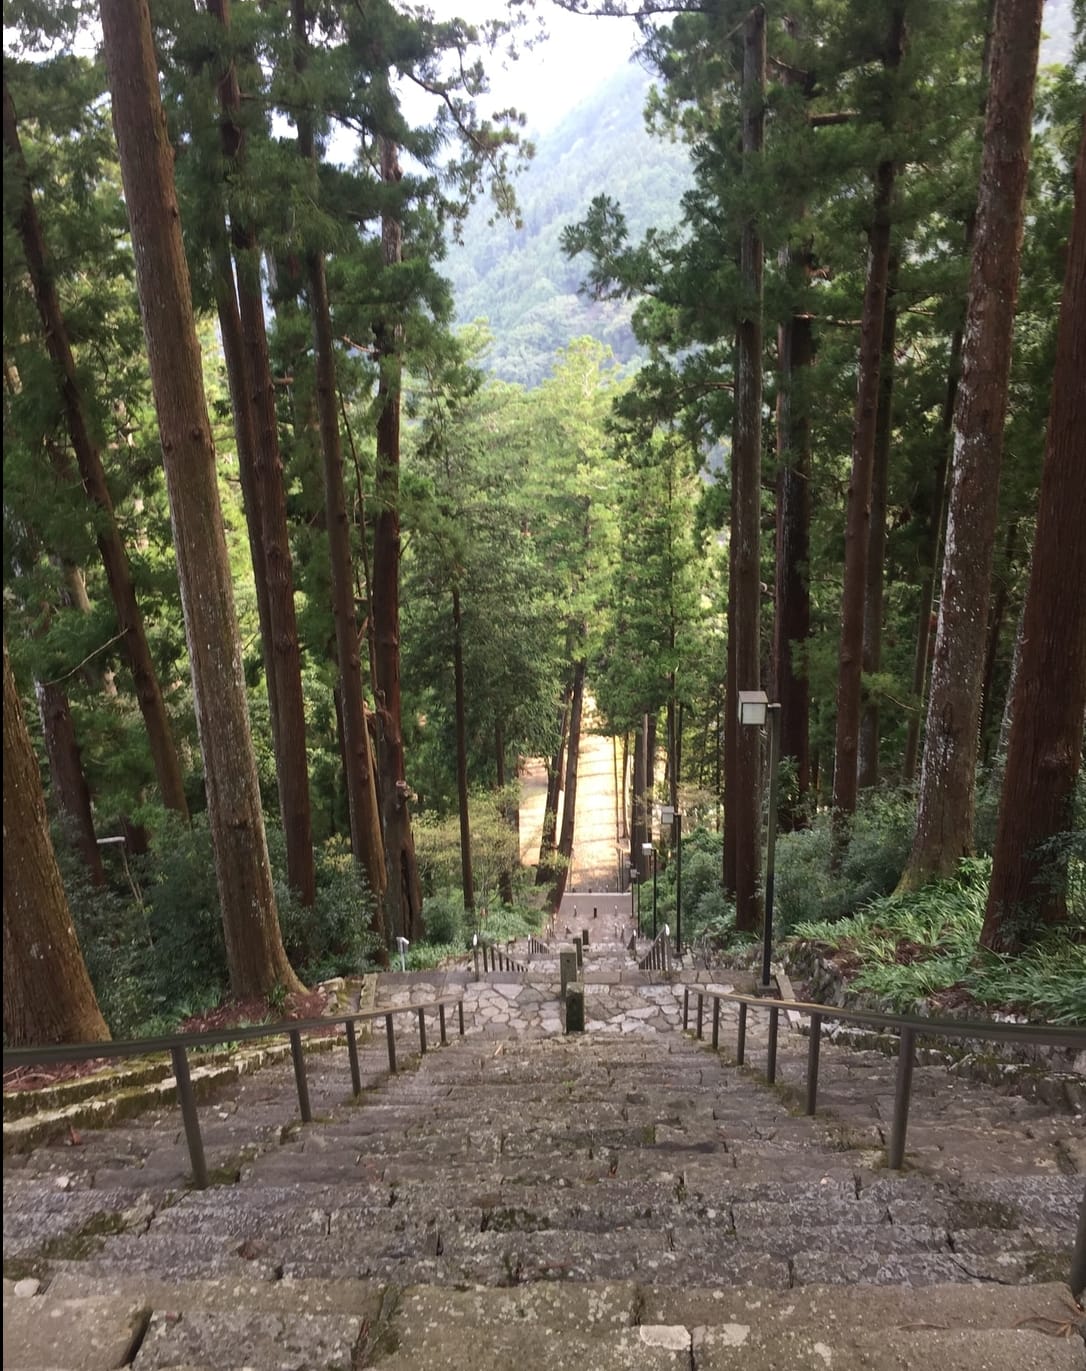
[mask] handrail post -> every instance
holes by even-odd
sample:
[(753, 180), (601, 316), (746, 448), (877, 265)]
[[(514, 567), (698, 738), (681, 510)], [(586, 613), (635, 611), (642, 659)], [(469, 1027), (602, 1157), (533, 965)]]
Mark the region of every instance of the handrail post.
[(712, 1043), (713, 1050), (717, 1050), (719, 1046), (720, 1006), (720, 1000), (718, 996), (714, 996), (713, 1002)]
[(390, 1074), (397, 1074), (397, 1066), (393, 1015), (391, 1013), (385, 1015), (387, 1047)]
[(1073, 1297), (1080, 1302), (1086, 1286), (1086, 1191), (1084, 1191), (1082, 1203), (1080, 1207), (1078, 1225), (1069, 1278), (1069, 1284)]
[(745, 1052), (748, 1006), (745, 1002), (739, 1004), (736, 1057), (737, 1064), (741, 1066), (745, 1064)]
[(303, 1123), (310, 1123), (312, 1120), (304, 1056), (300, 1031), (292, 1030), (289, 1034), (296, 1083), (299, 1102), (301, 1119)]
[(805, 1113), (812, 1117), (816, 1112), (820, 1046), (822, 1016), (817, 1014), (811, 1015), (808, 1054), (806, 1104)]
[(355, 1025), (353, 1021), (347, 1021), (345, 1025), (352, 1083), (353, 1093), (357, 1098), (362, 1092), (362, 1088)]
[(699, 991), (697, 997), (696, 1036), (698, 1040), (703, 1040), (703, 1020), (704, 998), (703, 993)]
[(445, 1004), (443, 1002), (439, 1004), (439, 1016), (440, 1042), (442, 1046), (446, 1046), (447, 1042)]
[(767, 1062), (767, 1080), (770, 1085), (776, 1082), (777, 1046), (779, 1019), (779, 1009), (771, 1008), (769, 1012), (770, 1019), (769, 1026)]
[(458, 1002), (459, 1036), (463, 1037), (465, 1033), (464, 1008), (464, 1001), (462, 996)]
[(178, 1096), (192, 1168), (194, 1185), (200, 1189), (208, 1188), (209, 1180), (192, 1083), (185, 1048), (179, 1045), (170, 1048)]
[(418, 1010), (419, 1033), (420, 1043), (420, 1055), (425, 1055), (427, 1048), (425, 1017), (425, 1011), (421, 1006)]
[(480, 978), (480, 950), (477, 944), (473, 949), (474, 978), (477, 983)]
[(689, 987), (684, 985), (683, 1000), (683, 1032), (688, 1031), (689, 1013)]
[(915, 1030), (910, 1027), (903, 1027), (900, 1035), (898, 1065), (896, 1079), (894, 1112), (887, 1164), (890, 1170), (900, 1170), (904, 1159), (905, 1145), (915, 1053)]

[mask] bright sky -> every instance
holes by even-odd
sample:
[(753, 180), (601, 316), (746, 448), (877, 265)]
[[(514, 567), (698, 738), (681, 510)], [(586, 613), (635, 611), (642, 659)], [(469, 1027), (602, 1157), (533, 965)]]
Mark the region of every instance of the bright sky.
[[(529, 130), (539, 132), (552, 127), (577, 103), (629, 60), (637, 43), (637, 25), (631, 20), (573, 15), (546, 0), (537, 0), (535, 18), (530, 18), (525, 31), (533, 32), (542, 18), (548, 37), (503, 68), (497, 53), (483, 61), (490, 77), (491, 95), (478, 103), (483, 114), (513, 105), (526, 115)], [(430, 0), (427, 6), (438, 19), (460, 17), (474, 23), (506, 15), (508, 8), (501, 0)]]

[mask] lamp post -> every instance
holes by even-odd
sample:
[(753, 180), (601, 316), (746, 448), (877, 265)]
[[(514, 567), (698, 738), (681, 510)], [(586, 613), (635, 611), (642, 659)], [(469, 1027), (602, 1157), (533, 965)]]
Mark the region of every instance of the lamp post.
[(638, 874), (632, 862), (629, 867), (629, 886), (631, 897), (631, 923), (635, 924), (637, 935), (640, 936), (640, 918), (639, 891), (638, 887), (638, 902), (635, 907), (635, 888), (638, 882)]
[(670, 843), (675, 852), (676, 935), (675, 948), (677, 956), (681, 956), (682, 950), (681, 926), (682, 922), (682, 846), (681, 831), (682, 811), (672, 805), (663, 805), (661, 809), (661, 827), (670, 830)]
[(780, 741), (780, 703), (770, 703), (764, 691), (738, 691), (740, 726), (769, 727), (769, 788), (766, 849), (765, 905), (763, 927), (762, 990), (770, 988), (770, 978), (777, 814), (777, 793)]
[(647, 842), (642, 844), (642, 853), (647, 858), (651, 856), (652, 868), (653, 890), (652, 919), (652, 934), (654, 941), (657, 935), (657, 855), (654, 843)]

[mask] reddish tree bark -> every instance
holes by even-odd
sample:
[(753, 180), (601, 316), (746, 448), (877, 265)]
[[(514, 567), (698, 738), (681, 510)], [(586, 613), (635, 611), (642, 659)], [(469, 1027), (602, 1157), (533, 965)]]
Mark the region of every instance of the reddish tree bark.
[(3, 646), (3, 797), (4, 858), (3, 867), (3, 1026), (6, 1042), (13, 1047), (68, 1042), (96, 1042), (111, 1037), (99, 1009), (75, 931), (49, 835), (41, 781), (9, 661), (6, 639)]
[[(847, 839), (849, 818), (855, 810), (858, 790), (858, 750), (862, 695), (864, 611), (869, 545), (870, 509), (891, 240), (891, 211), (896, 172), (893, 159), (882, 160), (875, 173), (873, 207), (862, 318), (856, 404), (852, 446), (852, 467), (847, 500), (844, 579), (842, 597), (833, 789), (838, 852)], [(904, 9), (899, 2), (892, 12), (884, 65), (891, 70), (900, 64), (905, 40)]]
[(916, 834), (900, 889), (915, 888), (936, 877), (951, 874), (973, 843), (976, 746), (992, 554), (998, 516), (998, 493), (1014, 316), (1016, 310), (1042, 0), (997, 0), (991, 50), (991, 67), (961, 376), (956, 399), (953, 465), (934, 665), (927, 713)]
[[(400, 677), (399, 573), (401, 550), (399, 500), (401, 372), (403, 343), (402, 327), (386, 319), (374, 329), (379, 366), (375, 488), (378, 511), (375, 521), (373, 564), (373, 610), (377, 692), (382, 727), (380, 752), (381, 796), (388, 887), (386, 897), (389, 925), (413, 939), (422, 934), (422, 897), (411, 826), (402, 725), (402, 697)], [(386, 212), (381, 216), (384, 267), (389, 270), (402, 260), (402, 227), (396, 215)], [(381, 138), (381, 177), (387, 188), (402, 179), (396, 144), (388, 137)]]
[(574, 663), (574, 670), (566, 764), (566, 776), (561, 828), (558, 845), (558, 854), (562, 860), (556, 873), (554, 883), (549, 894), (549, 903), (552, 911), (557, 912), (567, 885), (569, 866), (572, 858), (577, 788), (577, 776), (582, 725), (584, 688), (586, 665), (584, 659)]
[(301, 989), (284, 951), (279, 927), (259, 793), (215, 461), (173, 175), (173, 155), (161, 101), (147, 0), (101, 0), (100, 9), (125, 197), (135, 250), (136, 273), (162, 448), (204, 767), (209, 817), (232, 991), (241, 996), (270, 993), (276, 986)]
[[(237, 261), (236, 287), (225, 238), (216, 259), (216, 293), (238, 440), (239, 464), (256, 586), (274, 748), (281, 821), (285, 838), (288, 881), (304, 907), (313, 905), (316, 893), (304, 705), (291, 559), (276, 411), (261, 292), (259, 250), (254, 230), (230, 215)], [(244, 144), (235, 120), (242, 100), (235, 65), (232, 61), (218, 83), (221, 109), (223, 154), (229, 162)], [(207, 0), (207, 9), (226, 30), (230, 23), (229, 0)]]
[(1034, 550), (1026, 603), (992, 873), (981, 944), (995, 951), (1013, 952), (1066, 916), (1059, 861), (1043, 851), (1045, 841), (1070, 827), (1070, 805), (1082, 759), (1084, 714), (1086, 710), (1086, 497), (1086, 307), (1086, 123), (1084, 119), (1075, 170), (1075, 207), (1068, 249)]
[[(761, 580), (760, 551), (763, 375), (762, 371), (764, 246), (753, 210), (742, 226), (740, 244), (740, 277), (744, 304), (738, 320), (736, 347), (736, 417), (732, 461), (732, 477), (735, 499), (730, 555), (734, 563), (734, 609), (730, 639), (734, 636), (734, 678), (736, 691), (758, 690), (761, 680)], [(734, 834), (734, 872), (737, 929), (751, 931), (760, 926), (762, 911), (760, 895), (761, 815), (761, 735), (750, 727), (736, 729), (733, 779), (729, 785), (725, 824), (731, 823)], [(762, 154), (764, 139), (766, 64), (766, 17), (763, 5), (750, 10), (743, 27), (742, 157), (744, 178), (752, 177)]]
[(35, 681), (35, 689), (49, 765), (51, 790), (57, 808), (70, 825), (71, 834), (93, 885), (104, 886), (106, 878), (95, 833), (90, 796), (66, 692), (56, 683)]
[[(887, 503), (892, 427), (894, 380), (894, 353), (897, 325), (897, 310), (894, 303), (898, 265), (896, 253), (892, 253), (889, 269), (880, 372), (878, 408), (876, 421), (863, 629), (863, 673), (875, 674), (881, 667), (887, 521)], [(869, 697), (864, 701), (860, 727), (858, 759), (858, 784), (861, 789), (874, 787), (879, 779), (879, 707), (877, 698)]]
[[(376, 898), (371, 927), (386, 958), (386, 938), (400, 931), (414, 940), (414, 932), (386, 919), (383, 901), (387, 886), (386, 858), (364, 707), (362, 671), (354, 598), (354, 579), (338, 413), (336, 368), (330, 306), (323, 254), (315, 250), (306, 256), (309, 303), (314, 339), (316, 404), (324, 473), (325, 505), (339, 674), (346, 784), (348, 793), (353, 854)], [(293, 0), (295, 67), (302, 74), (308, 62), (308, 33), (304, 0)], [(310, 116), (303, 111), (298, 118), (299, 151), (314, 170), (315, 144)]]

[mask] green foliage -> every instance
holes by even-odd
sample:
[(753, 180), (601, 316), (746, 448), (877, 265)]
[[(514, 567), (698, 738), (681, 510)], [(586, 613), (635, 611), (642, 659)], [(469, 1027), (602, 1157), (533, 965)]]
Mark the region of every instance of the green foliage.
[(964, 859), (955, 878), (900, 897), (879, 898), (848, 919), (798, 922), (791, 930), (795, 938), (816, 943), (844, 958), (846, 966), (854, 971), (851, 986), (886, 998), (899, 1011), (912, 1011), (920, 1001), (951, 991), (964, 992), (976, 1005), (1014, 1010), (1034, 1018), (1059, 1023), (1086, 1023), (1086, 946), (1057, 936), (1032, 946), (1025, 954), (1004, 957), (978, 948), (991, 868), (990, 859)]
[(425, 898), (423, 908), (423, 919), (427, 944), (462, 945), (465, 917), (462, 893), (454, 890), (441, 890)]
[(895, 791), (876, 791), (862, 796), (853, 820), (851, 844), (839, 869), (833, 870), (831, 820), (829, 814), (818, 814), (809, 828), (777, 837), (775, 884), (775, 923), (784, 932), (804, 920), (838, 920), (865, 906), (871, 899), (890, 893), (897, 884), (911, 845), (914, 821), (912, 798)]
[(374, 901), (363, 874), (351, 855), (346, 838), (333, 838), (315, 850), (317, 894), (312, 908), (303, 907), (285, 880), (285, 848), (280, 830), (269, 831), (269, 849), (274, 872), (277, 904), (285, 949), (291, 962), (304, 982), (311, 984), (335, 975), (357, 973), (374, 965), (378, 942), (370, 930)]

